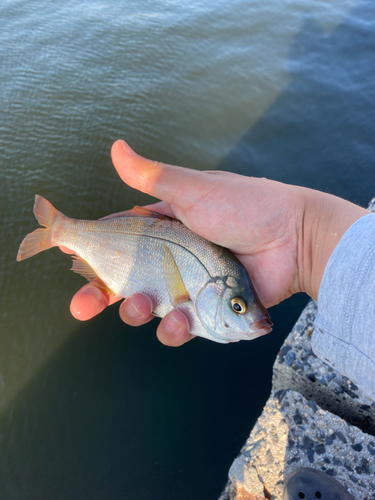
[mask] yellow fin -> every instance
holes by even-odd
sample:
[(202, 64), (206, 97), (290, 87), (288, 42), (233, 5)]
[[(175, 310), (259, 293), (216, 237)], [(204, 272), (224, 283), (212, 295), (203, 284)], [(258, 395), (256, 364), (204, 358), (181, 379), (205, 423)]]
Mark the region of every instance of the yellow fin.
[(16, 260), (19, 261), (26, 259), (44, 250), (51, 248), (52, 246), (49, 240), (49, 230), (44, 228), (39, 228), (30, 233), (26, 236), (22, 242), (19, 249)]
[(62, 215), (50, 202), (43, 197), (39, 195), (35, 195), (35, 200), (33, 210), (35, 217), (41, 226), (48, 228), (52, 225), (56, 218)]
[(103, 279), (99, 278), (94, 270), (87, 261), (79, 256), (76, 255), (72, 256), (73, 260), (72, 269), (75, 273), (80, 274), (88, 280), (91, 284), (104, 291), (112, 295), (116, 295), (116, 293), (111, 290), (102, 280)]
[(173, 256), (169, 248), (164, 244), (163, 270), (163, 274), (165, 283), (170, 297), (173, 305), (175, 306), (182, 303), (187, 302), (190, 300), (189, 294), (183, 282), (180, 272)]
[(62, 213), (55, 209), (51, 203), (40, 195), (35, 195), (34, 209), (34, 214), (40, 225), (45, 226), (45, 228), (38, 228), (24, 238), (20, 246), (17, 256), (17, 262), (33, 256), (40, 252), (51, 248), (58, 245), (51, 240), (51, 229), (58, 219), (64, 217)]
[(132, 212), (134, 215), (149, 216), (154, 216), (158, 215), (161, 216), (161, 214), (159, 214), (146, 208), (138, 206), (134, 206), (134, 208), (128, 212)]
[(106, 219), (126, 217), (147, 217), (157, 219), (172, 219), (167, 216), (151, 210), (144, 207), (136, 206), (134, 208), (129, 210), (110, 215), (101, 219)]

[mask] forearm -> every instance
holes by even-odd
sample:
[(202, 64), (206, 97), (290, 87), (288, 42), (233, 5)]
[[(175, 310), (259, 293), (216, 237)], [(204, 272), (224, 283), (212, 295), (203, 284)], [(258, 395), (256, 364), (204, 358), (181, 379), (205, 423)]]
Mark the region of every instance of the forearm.
[(317, 301), (320, 286), (327, 263), (337, 245), (345, 233), (356, 221), (371, 212), (363, 208), (341, 198), (325, 193), (309, 189), (300, 188), (303, 201), (303, 221), (301, 225), (302, 237), (300, 237), (301, 244), (300, 263), (302, 277), (300, 279), (303, 290)]

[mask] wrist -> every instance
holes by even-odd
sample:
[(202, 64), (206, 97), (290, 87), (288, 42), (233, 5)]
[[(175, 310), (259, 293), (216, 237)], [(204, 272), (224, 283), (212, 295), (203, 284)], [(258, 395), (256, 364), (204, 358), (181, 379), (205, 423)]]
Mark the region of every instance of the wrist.
[(300, 242), (301, 253), (300, 264), (300, 281), (302, 290), (317, 301), (320, 286), (326, 266), (331, 255), (344, 234), (354, 222), (370, 212), (365, 209), (341, 198), (326, 193), (304, 188), (300, 188), (303, 201)]

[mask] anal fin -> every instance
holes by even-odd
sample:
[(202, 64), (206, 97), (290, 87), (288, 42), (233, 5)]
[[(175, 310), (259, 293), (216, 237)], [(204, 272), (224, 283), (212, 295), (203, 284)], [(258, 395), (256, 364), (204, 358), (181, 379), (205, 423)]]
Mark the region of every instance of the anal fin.
[(112, 295), (116, 295), (116, 293), (111, 290), (103, 281), (102, 279), (98, 277), (95, 271), (86, 260), (76, 255), (72, 255), (73, 261), (71, 270), (78, 274), (79, 274), (86, 278), (91, 284), (104, 291)]

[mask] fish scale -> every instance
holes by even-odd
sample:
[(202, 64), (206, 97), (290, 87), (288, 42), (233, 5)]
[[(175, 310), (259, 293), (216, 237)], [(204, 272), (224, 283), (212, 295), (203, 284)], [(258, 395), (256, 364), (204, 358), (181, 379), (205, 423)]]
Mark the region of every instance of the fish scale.
[[(163, 278), (163, 263), (164, 244), (170, 249), (191, 297), (195, 297), (200, 288), (199, 283), (212, 277), (192, 249), (183, 247), (187, 237), (176, 237), (168, 226), (168, 220), (162, 225), (168, 229), (163, 233), (163, 226), (158, 223), (158, 231), (154, 234), (150, 234), (150, 227), (134, 216), (130, 219), (135, 225), (135, 230), (129, 227), (127, 219), (122, 217), (117, 220), (97, 221), (96, 225), (89, 221), (79, 221), (73, 224), (68, 219), (62, 224), (63, 228), (57, 243), (72, 249), (83, 258), (89, 262), (100, 278), (104, 280), (110, 289), (120, 296), (127, 297), (137, 292), (148, 294), (153, 299), (155, 315), (162, 316), (174, 308), (169, 302), (169, 296)], [(98, 242), (105, 243), (105, 252), (97, 252)], [(91, 243), (89, 248), (86, 247), (86, 242), (82, 234), (90, 235)], [(211, 266), (211, 273), (219, 272), (218, 266)], [(206, 258), (211, 252), (199, 252)], [(181, 223), (177, 227), (187, 229)], [(138, 266), (133, 266), (136, 259)]]
[[(162, 241), (170, 242), (180, 246), (186, 251), (190, 252), (207, 270), (210, 276), (218, 276), (227, 273), (236, 275), (240, 275), (237, 268), (239, 266), (243, 267), (241, 263), (226, 249), (207, 241), (184, 226), (180, 221), (163, 216), (159, 219), (155, 217), (150, 217), (152, 224), (145, 222), (145, 217), (127, 216), (122, 216), (98, 221), (85, 221), (75, 220), (75, 224), (79, 224), (79, 230), (83, 232), (89, 231), (95, 239), (95, 233), (100, 233), (97, 238), (101, 242), (107, 232), (113, 235), (123, 236), (127, 241), (131, 241), (132, 236), (137, 239), (140, 236), (148, 237)], [(70, 227), (68, 222), (73, 219), (68, 219), (66, 229)], [(71, 237), (73, 241), (75, 237), (73, 233)]]

